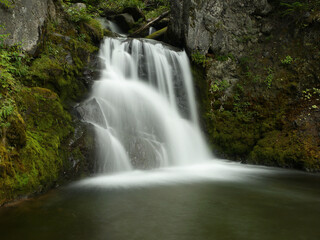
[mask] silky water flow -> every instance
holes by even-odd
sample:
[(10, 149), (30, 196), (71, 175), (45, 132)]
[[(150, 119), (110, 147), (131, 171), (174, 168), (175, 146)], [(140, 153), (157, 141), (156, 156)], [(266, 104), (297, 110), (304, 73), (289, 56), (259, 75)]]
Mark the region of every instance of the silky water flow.
[(93, 125), (95, 130), (97, 142), (97, 173), (129, 171), (133, 169), (147, 169), (170, 166), (183, 165), (206, 160), (211, 157), (199, 127), (191, 73), (188, 58), (184, 51), (175, 51), (171, 48), (154, 41), (139, 40), (135, 39), (107, 38), (101, 46), (100, 57), (103, 65), (100, 79), (94, 83), (91, 96), (81, 107), (81, 114), (84, 121)]
[(133, 239), (156, 240), (210, 240), (214, 239), (247, 240), (319, 239), (320, 193), (320, 179), (319, 175), (287, 170), (248, 165), (212, 158), (201, 135), (199, 128), (188, 59), (184, 52), (172, 50), (154, 41), (115, 39), (107, 38), (102, 46), (100, 55), (103, 65), (103, 69), (100, 80), (94, 83), (91, 96), (77, 108), (84, 121), (92, 125), (96, 132), (98, 158), (97, 175), (74, 182), (68, 186), (55, 190), (44, 196), (9, 207), (0, 209), (0, 225), (1, 239), (63, 240), (124, 240)]

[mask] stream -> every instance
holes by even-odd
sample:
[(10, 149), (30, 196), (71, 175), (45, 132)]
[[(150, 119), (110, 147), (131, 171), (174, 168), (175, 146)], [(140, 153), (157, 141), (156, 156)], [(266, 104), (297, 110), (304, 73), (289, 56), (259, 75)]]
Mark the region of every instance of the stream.
[(101, 175), (76, 182), (38, 198), (26, 201), (22, 203), (0, 209), (0, 225), (1, 239), (8, 240), (22, 239), (39, 240), (73, 239), (82, 240), (126, 240), (130, 239), (157, 240), (194, 240), (231, 239), (240, 240), (273, 239), (318, 240), (320, 235), (319, 221), (320, 211), (320, 176), (296, 171), (246, 165), (220, 160), (216, 160), (199, 164), (181, 167), (175, 167), (146, 171), (136, 171), (107, 175)]

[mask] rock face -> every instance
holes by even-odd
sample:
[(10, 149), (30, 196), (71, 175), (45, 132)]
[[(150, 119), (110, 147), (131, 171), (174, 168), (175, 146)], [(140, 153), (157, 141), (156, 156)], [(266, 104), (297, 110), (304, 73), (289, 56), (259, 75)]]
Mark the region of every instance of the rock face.
[[(193, 61), (195, 82), (203, 126), (213, 150), (222, 157), (249, 163), (268, 165), (320, 172), (320, 127), (319, 123), (320, 103), (320, 74), (319, 64), (320, 58), (319, 25), (320, 7), (317, 0), (311, 0), (301, 9), (291, 9), (282, 5), (282, 1), (262, 0), (171, 0), (172, 7), (168, 33), (168, 37), (172, 44), (186, 49)], [(284, 16), (286, 9), (289, 13)]]
[(45, 22), (48, 17), (54, 17), (56, 12), (52, 0), (44, 0), (40, 1), (34, 0), (16, 0), (13, 6), (9, 8), (0, 8), (0, 23), (6, 29), (1, 29), (0, 33), (9, 35), (5, 42), (6, 44), (11, 45), (21, 43), (23, 50), (33, 53), (35, 50), (38, 42), (41, 35), (41, 30)]
[[(260, 27), (256, 20), (261, 15), (265, 15), (272, 9), (266, 0), (231, 0), (227, 1), (217, 0), (171, 0), (172, 8), (171, 19), (169, 29), (169, 33), (172, 39), (176, 40), (175, 45), (183, 43), (189, 52), (198, 51), (202, 53), (213, 52), (218, 52), (221, 54), (230, 54), (228, 53), (238, 54), (242, 52), (244, 48), (241, 39), (245, 40), (259, 32)], [(257, 39), (252, 39), (253, 44)]]

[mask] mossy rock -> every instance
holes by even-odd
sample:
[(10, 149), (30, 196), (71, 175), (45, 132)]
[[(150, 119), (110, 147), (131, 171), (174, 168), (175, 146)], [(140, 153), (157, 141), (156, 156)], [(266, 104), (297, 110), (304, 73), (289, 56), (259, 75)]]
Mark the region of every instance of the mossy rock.
[(101, 40), (102, 40), (104, 36), (104, 32), (102, 27), (99, 21), (95, 19), (91, 19), (87, 22), (83, 23), (82, 27), (85, 33), (88, 34), (94, 43), (99, 44)]
[[(0, 146), (1, 164), (1, 170), (0, 183), (1, 189), (5, 189), (5, 195), (0, 197), (0, 201), (9, 200), (25, 194), (42, 191), (53, 186), (60, 176), (64, 166), (65, 161), (63, 151), (67, 151), (67, 147), (63, 145), (66, 140), (73, 132), (71, 117), (64, 109), (59, 99), (57, 94), (48, 89), (36, 87), (34, 88), (26, 88), (22, 89), (17, 98), (17, 105), (20, 112), (17, 118), (21, 128), (25, 135), (24, 146), (21, 146), (22, 137), (12, 139), (18, 141), (21, 149), (16, 147), (11, 150), (4, 146)], [(17, 128), (14, 123), (12, 125), (13, 130)]]
[(248, 161), (251, 163), (269, 165), (275, 165), (281, 167), (301, 169), (305, 169), (310, 167), (306, 160), (308, 159), (307, 154), (302, 146), (300, 141), (295, 132), (285, 134), (280, 131), (273, 131), (268, 133), (265, 137), (258, 142), (251, 153)]
[(15, 147), (20, 148), (26, 145), (26, 126), (24, 121), (20, 114), (18, 112), (14, 112), (16, 113), (9, 117), (8, 121), (10, 124), (10, 125), (6, 131), (6, 139), (8, 140), (8, 144)]
[(62, 138), (68, 135), (72, 129), (70, 126), (71, 124), (71, 118), (69, 114), (65, 111), (61, 103), (57, 94), (48, 89), (38, 87), (34, 87), (34, 88), (22, 90), (20, 94), (19, 105), (21, 113), (24, 118), (27, 125), (27, 130), (32, 129), (36, 129), (40, 131), (48, 131), (55, 134)]

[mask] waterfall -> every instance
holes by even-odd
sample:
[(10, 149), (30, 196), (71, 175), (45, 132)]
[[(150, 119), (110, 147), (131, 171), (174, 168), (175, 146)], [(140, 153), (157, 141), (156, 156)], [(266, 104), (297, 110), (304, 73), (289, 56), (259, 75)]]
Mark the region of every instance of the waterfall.
[(106, 38), (101, 46), (100, 57), (103, 65), (100, 79), (94, 83), (91, 95), (82, 105), (81, 115), (84, 121), (93, 125), (96, 133), (98, 167), (97, 172), (111, 172), (128, 171), (132, 169), (147, 169), (167, 166), (187, 164), (209, 159), (210, 155), (199, 127), (191, 73), (188, 58), (184, 51), (175, 51), (166, 46), (155, 41), (147, 40)]

